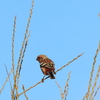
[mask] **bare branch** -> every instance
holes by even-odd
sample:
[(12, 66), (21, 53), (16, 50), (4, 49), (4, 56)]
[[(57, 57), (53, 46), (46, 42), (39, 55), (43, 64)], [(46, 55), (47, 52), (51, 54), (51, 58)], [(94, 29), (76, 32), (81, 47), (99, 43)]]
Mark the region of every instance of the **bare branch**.
[(100, 85), (99, 85), (94, 95), (92, 100), (94, 100), (94, 99), (97, 94), (99, 89), (100, 89)]
[[(65, 65), (61, 67), (61, 68), (56, 71), (56, 73), (61, 70), (65, 67), (67, 66), (75, 60), (76, 60), (84, 54), (85, 53), (83, 53), (79, 55), (75, 58), (69, 62)], [(43, 81), (40, 81), (34, 85), (27, 89), (23, 92), (18, 95), (19, 96), (28, 91), (39, 84), (43, 82), (45, 80), (49, 78), (49, 76), (44, 79), (43, 80)]]
[(90, 99), (92, 99), (93, 95), (96, 85), (97, 82), (99, 77), (100, 71), (100, 66), (99, 64), (98, 69), (95, 79), (94, 83), (92, 87), (92, 91), (90, 95)]
[(14, 41), (15, 37), (16, 25), (16, 17), (18, 16), (15, 16), (14, 19), (13, 31), (12, 38), (12, 61), (13, 73), (13, 77), (14, 75)]
[(61, 68), (56, 71), (57, 72), (61, 70), (65, 67), (67, 66), (75, 60), (76, 60), (84, 54), (85, 53), (83, 53), (79, 55), (75, 58), (69, 62), (65, 65), (61, 67)]
[(8, 70), (6, 65), (4, 63), (6, 71), (8, 76), (9, 84), (10, 82), (11, 92), (12, 90), (12, 86), (9, 75)]
[[(28, 96), (27, 98), (26, 93), (24, 93), (24, 95), (26, 99), (27, 100), (28, 100)], [(23, 84), (22, 87), (23, 91), (25, 91), (25, 88)]]

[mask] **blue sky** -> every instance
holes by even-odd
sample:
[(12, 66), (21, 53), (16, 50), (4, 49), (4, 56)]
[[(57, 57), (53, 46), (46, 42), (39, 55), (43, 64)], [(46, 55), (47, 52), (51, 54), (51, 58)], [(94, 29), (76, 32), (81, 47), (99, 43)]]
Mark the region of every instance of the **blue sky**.
[[(22, 87), (23, 83), (24, 84), (26, 89), (40, 81), (43, 76), (43, 75), (39, 67), (39, 63), (36, 61), (36, 57), (40, 54), (45, 54), (55, 62), (56, 68), (57, 69), (64, 65), (80, 54), (84, 52), (84, 55), (59, 72), (57, 73), (56, 78), (55, 80), (51, 80), (49, 79), (35, 87), (26, 93), (29, 98), (29, 100), (60, 100), (61, 98), (59, 89), (55, 82), (56, 80), (62, 88), (64, 88), (68, 75), (69, 72), (72, 71), (71, 76), (69, 83), (69, 93), (67, 99), (68, 100), (82, 100), (83, 97), (87, 91), (88, 87), (88, 82), (90, 78), (90, 72), (92, 67), (93, 59), (96, 49), (97, 49), (100, 38), (100, 18), (98, 15), (100, 12), (100, 1), (98, 0), (62, 0), (52, 0), (54, 1), (48, 0), (35, 0), (34, 6), (33, 13), (29, 30), (31, 32), (29, 41), (25, 55), (24, 61), (22, 67), (19, 88), (19, 93), (23, 92)], [(12, 62), (11, 55), (12, 33), (14, 16), (17, 15), (16, 29), (15, 38), (15, 64), (17, 67), (18, 56), (19, 58), (19, 53), (21, 48), (24, 35), (29, 15), (29, 11), (31, 7), (31, 0), (20, 0), (22, 1), (16, 0), (6, 0), (2, 0), (0, 4), (0, 27), (1, 25), (0, 32), (0, 61), (1, 59), (0, 66), (0, 77), (1, 75), (0, 88), (1, 88), (7, 76), (4, 64), (5, 63), (9, 71), (10, 71), (11, 67), (11, 60)], [(1, 95), (0, 94), (0, 99), (5, 100), (11, 100), (10, 97), (10, 86), (8, 81), (7, 83)], [(95, 68), (95, 75), (97, 70), (97, 69), (100, 64), (100, 55), (99, 53), (97, 60), (97, 62)], [(100, 90), (99, 91), (95, 100), (99, 100)], [(18, 99), (21, 100), (25, 100), (25, 97), (23, 95)], [(98, 82), (97, 83), (97, 87), (100, 83), (100, 78)], [(13, 79), (12, 75), (10, 79)]]

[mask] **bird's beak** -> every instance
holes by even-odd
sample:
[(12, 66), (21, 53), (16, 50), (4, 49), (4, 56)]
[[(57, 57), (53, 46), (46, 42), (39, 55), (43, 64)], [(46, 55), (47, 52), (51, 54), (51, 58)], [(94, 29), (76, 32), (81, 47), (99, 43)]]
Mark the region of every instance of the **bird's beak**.
[(37, 56), (36, 60), (38, 61), (39, 58)]
[(40, 59), (40, 57), (37, 57), (36, 60), (39, 61)]

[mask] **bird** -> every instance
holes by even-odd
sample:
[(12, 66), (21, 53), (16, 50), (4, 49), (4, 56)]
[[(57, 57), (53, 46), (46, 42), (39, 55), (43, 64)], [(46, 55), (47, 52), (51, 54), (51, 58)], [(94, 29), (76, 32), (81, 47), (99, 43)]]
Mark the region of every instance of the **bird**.
[(40, 67), (44, 75), (44, 77), (42, 79), (43, 82), (45, 76), (48, 75), (50, 76), (50, 79), (55, 79), (54, 73), (55, 74), (56, 74), (55, 70), (55, 66), (54, 62), (45, 55), (38, 55), (36, 59), (39, 63), (40, 65)]

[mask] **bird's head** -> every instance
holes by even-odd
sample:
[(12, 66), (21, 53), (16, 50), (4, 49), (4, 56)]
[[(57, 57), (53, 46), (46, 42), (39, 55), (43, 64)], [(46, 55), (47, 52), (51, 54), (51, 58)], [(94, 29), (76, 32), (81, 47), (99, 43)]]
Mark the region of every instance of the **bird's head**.
[(44, 59), (49, 58), (45, 55), (41, 55), (37, 56), (36, 60), (39, 61), (42, 59)]

